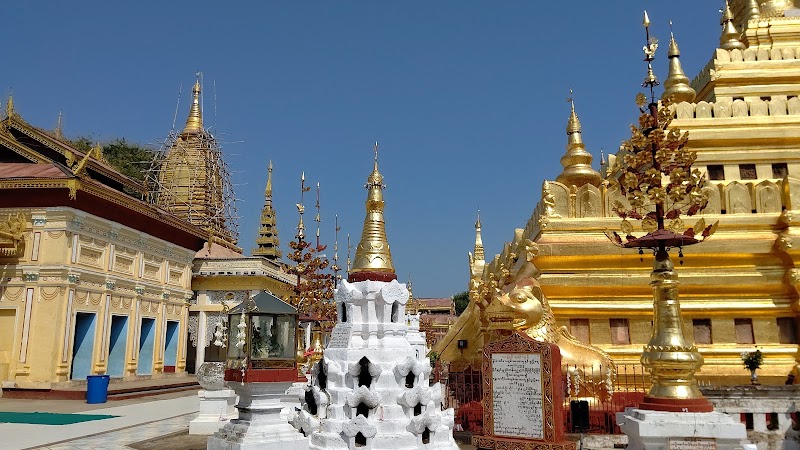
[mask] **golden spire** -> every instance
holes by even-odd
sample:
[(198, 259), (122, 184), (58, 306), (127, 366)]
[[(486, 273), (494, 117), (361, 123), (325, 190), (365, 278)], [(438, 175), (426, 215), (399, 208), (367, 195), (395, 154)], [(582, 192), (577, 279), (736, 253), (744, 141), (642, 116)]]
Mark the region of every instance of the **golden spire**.
[(480, 210), (478, 210), (477, 221), (476, 219), (475, 225), (476, 233), (474, 249), (474, 258), (477, 260), (485, 260), (485, 254), (483, 245), (482, 240), (481, 231)]
[(674, 103), (694, 101), (696, 94), (695, 90), (688, 85), (690, 81), (683, 70), (680, 61), (680, 52), (672, 31), (672, 23), (670, 20), (670, 42), (668, 54), (669, 62), (669, 73), (667, 78), (664, 82), (665, 91), (662, 95), (662, 100), (670, 99)]
[(643, 25), (646, 31), (646, 44), (643, 48), (643, 50), (647, 64), (647, 74), (642, 84), (642, 87), (646, 87), (650, 89), (651, 97), (651, 102), (655, 104), (655, 99), (654, 88), (660, 84), (653, 70), (652, 65), (658, 46), (658, 40), (650, 36), (649, 31), (650, 20), (647, 11), (644, 10)]
[(415, 315), (417, 312), (417, 305), (415, 300), (413, 296), (412, 283), (412, 279), (410, 273), (406, 285), (407, 289), (409, 293), (409, 298), (407, 302), (406, 313), (410, 315)]
[(268, 178), (265, 191), (265, 202), (262, 210), (259, 231), (256, 240), (257, 247), (252, 250), (251, 254), (254, 256), (261, 256), (274, 261), (280, 259), (282, 255), (276, 223), (276, 214), (272, 205), (272, 173), (273, 167), (271, 159), (268, 166)]
[(185, 127), (183, 131), (184, 134), (195, 134), (203, 131), (202, 113), (200, 105), (200, 95), (201, 91), (200, 82), (200, 73), (197, 73), (197, 78), (192, 90), (193, 98), (192, 103)]
[(305, 177), (304, 170), (301, 174), (301, 202), (296, 205), (299, 215), (299, 219), (297, 227), (298, 232), (295, 237), (301, 242), (305, 237), (305, 228), (303, 220), (304, 210), (304, 206), (303, 201), (304, 193), (310, 190), (310, 187), (305, 187)]
[(13, 94), (9, 94), (6, 105), (6, 117), (9, 118), (15, 115), (16, 115), (16, 113), (14, 107), (13, 98)]
[(317, 223), (316, 228), (316, 245), (319, 249), (320, 245), (320, 226), (321, 222), (320, 207), (320, 184), (321, 183), (317, 182), (316, 191), (316, 202), (315, 206), (316, 210), (316, 214), (314, 220)]
[(566, 129), (566, 132), (568, 136), (567, 151), (560, 161), (564, 169), (561, 174), (557, 176), (556, 181), (569, 187), (573, 185), (580, 187), (586, 184), (599, 185), (601, 178), (600, 174), (591, 167), (592, 159), (592, 155), (586, 150), (582, 140), (581, 129), (581, 124), (575, 111), (573, 95), (573, 91), (570, 89), (570, 96), (567, 100), (571, 106), (571, 112)]
[(273, 164), (270, 159), (268, 166), (268, 179), (266, 184), (265, 193), (265, 197), (267, 201), (271, 204), (272, 200), (272, 180)]
[(355, 259), (348, 278), (351, 282), (368, 280), (377, 281), (390, 281), (397, 278), (393, 265), (389, 245), (386, 237), (384, 217), (383, 213), (385, 205), (382, 191), (385, 187), (383, 183), (383, 177), (378, 168), (378, 145), (376, 141), (374, 149), (375, 155), (373, 172), (369, 176), (365, 186), (368, 191), (366, 205), (366, 212), (361, 239), (356, 249)]
[(747, 26), (748, 22), (752, 20), (756, 20), (760, 19), (761, 15), (760, 9), (757, 0), (748, 0), (747, 2), (745, 16), (745, 27)]
[(54, 133), (55, 137), (60, 139), (63, 138), (62, 119), (62, 111), (60, 110), (58, 115), (56, 127), (54, 131)]
[(722, 17), (721, 21), (722, 29), (722, 33), (720, 39), (720, 49), (730, 50), (737, 49), (743, 50), (747, 47), (740, 41), (740, 34), (733, 23), (734, 17), (728, 1), (726, 0), (725, 4), (725, 8), (722, 12)]

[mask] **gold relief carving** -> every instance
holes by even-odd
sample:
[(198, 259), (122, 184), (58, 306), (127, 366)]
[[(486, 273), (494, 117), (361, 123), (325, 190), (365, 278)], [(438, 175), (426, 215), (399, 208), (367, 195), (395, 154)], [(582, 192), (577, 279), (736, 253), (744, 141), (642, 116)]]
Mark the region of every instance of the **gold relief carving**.
[(155, 279), (159, 278), (158, 277), (158, 273), (160, 269), (160, 266), (150, 265), (152, 264), (145, 263), (143, 275), (144, 278)]
[(88, 293), (89, 299), (92, 304), (96, 306), (100, 304), (102, 300), (102, 294), (98, 293)]
[(62, 237), (66, 234), (66, 232), (62, 230), (63, 231), (47, 231), (47, 236), (51, 239), (58, 239)]
[(40, 288), (40, 297), (47, 301), (51, 301), (58, 297), (61, 290), (57, 287), (46, 287), (44, 286)]
[(132, 300), (131, 298), (123, 297), (122, 300), (122, 304), (125, 309), (131, 308)]
[(776, 242), (779, 249), (785, 252), (793, 248), (793, 242), (791, 237), (785, 230), (779, 236)]
[(25, 216), (21, 213), (11, 215), (5, 220), (0, 222), (0, 256), (8, 257), (13, 256), (20, 255), (23, 251), (25, 239), (24, 234), (27, 224), (26, 223)]
[(117, 296), (112, 296), (111, 301), (111, 306), (115, 308), (119, 308), (121, 306), (122, 302), (122, 301), (121, 297)]
[(179, 285), (181, 281), (183, 273), (178, 271), (172, 271), (171, 269), (169, 277), (169, 282), (172, 284)]
[(89, 305), (89, 298), (90, 294), (88, 291), (84, 292), (77, 291), (74, 299), (77, 304)]
[(134, 260), (126, 256), (118, 255), (115, 257), (114, 268), (115, 271), (130, 274), (132, 273), (133, 265)]
[(16, 301), (21, 299), (24, 289), (23, 287), (17, 287), (16, 289), (13, 287), (5, 287), (3, 294), (3, 298), (7, 299), (10, 301)]
[(142, 312), (148, 312), (150, 303), (149, 301), (142, 301), (140, 304), (140, 308)]
[(99, 266), (102, 258), (103, 252), (93, 249), (86, 247), (81, 246), (79, 253), (79, 262), (85, 264), (95, 266)]

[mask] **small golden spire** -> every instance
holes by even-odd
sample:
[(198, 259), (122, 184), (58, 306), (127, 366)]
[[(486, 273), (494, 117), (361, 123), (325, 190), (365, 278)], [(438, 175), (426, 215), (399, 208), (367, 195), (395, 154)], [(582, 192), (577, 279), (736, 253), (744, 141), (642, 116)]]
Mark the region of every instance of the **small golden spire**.
[(726, 0), (724, 9), (722, 12), (721, 27), (722, 25), (722, 33), (720, 39), (720, 49), (731, 50), (735, 49), (744, 50), (746, 47), (740, 39), (740, 33), (736, 28), (733, 22), (735, 20), (729, 4), (728, 0)]
[(483, 245), (482, 241), (481, 230), (480, 210), (478, 210), (477, 221), (476, 219), (475, 225), (476, 233), (474, 249), (473, 250), (474, 254), (474, 258), (481, 261), (485, 260), (485, 254)]
[(567, 134), (577, 133), (581, 133), (581, 124), (577, 115), (575, 111), (574, 102), (573, 90), (570, 88), (570, 95), (567, 100), (570, 104), (571, 108), (571, 113), (568, 122), (566, 132), (567, 130)]
[(680, 52), (672, 31), (672, 21), (670, 21), (670, 42), (668, 55), (669, 61), (669, 73), (667, 78), (664, 83), (665, 90), (661, 97), (663, 101), (668, 99), (675, 103), (684, 102), (691, 102), (695, 100), (696, 92), (689, 84), (690, 80), (683, 71), (680, 61)]
[(644, 12), (643, 26), (645, 27), (646, 35), (646, 45), (642, 48), (645, 55), (645, 60), (647, 63), (647, 74), (645, 79), (642, 84), (642, 87), (647, 87), (650, 89), (651, 97), (651, 101), (655, 103), (654, 90), (655, 86), (659, 86), (659, 82), (652, 68), (652, 61), (654, 60), (658, 45), (658, 40), (650, 36), (649, 31), (650, 20), (646, 9)]
[(301, 174), (301, 202), (296, 205), (299, 215), (299, 221), (297, 227), (298, 232), (295, 237), (301, 242), (305, 237), (305, 228), (303, 220), (304, 210), (303, 197), (304, 199), (304, 193), (309, 191), (311, 187), (305, 187), (305, 177), (304, 170)]
[(54, 133), (55, 137), (60, 139), (63, 138), (62, 119), (62, 111), (60, 110), (58, 115), (56, 127), (54, 131)]
[(257, 247), (252, 250), (251, 256), (261, 256), (273, 261), (279, 260), (282, 255), (276, 221), (276, 213), (273, 207), (272, 175), (273, 167), (271, 159), (268, 166), (268, 177), (265, 190), (265, 201), (262, 209), (259, 229), (256, 241)]
[(273, 164), (271, 160), (270, 159), (268, 166), (268, 179), (266, 184), (265, 193), (265, 198), (271, 202), (273, 193), (271, 192), (273, 191), (272, 186), (272, 180)]
[(761, 15), (760, 9), (757, 0), (748, 0), (746, 8), (745, 19), (745, 28), (749, 21), (756, 20), (760, 19)]
[(316, 210), (316, 214), (314, 220), (317, 223), (316, 228), (316, 245), (319, 249), (320, 243), (320, 226), (321, 222), (320, 207), (320, 184), (321, 183), (317, 182), (316, 191), (316, 202), (315, 206)]
[(417, 303), (414, 298), (413, 294), (412, 279), (410, 273), (406, 285), (409, 294), (409, 298), (407, 302), (406, 313), (410, 315), (415, 315), (418, 311), (418, 307)]
[(379, 281), (390, 281), (397, 278), (393, 266), (390, 249), (385, 233), (384, 209), (385, 205), (382, 192), (385, 187), (383, 183), (383, 177), (378, 168), (378, 146), (377, 141), (374, 147), (375, 156), (373, 172), (369, 176), (365, 186), (368, 191), (367, 200), (365, 204), (366, 212), (361, 239), (356, 249), (355, 259), (348, 278), (351, 282), (368, 280)]
[(564, 169), (561, 174), (557, 176), (556, 181), (569, 187), (573, 185), (580, 187), (588, 183), (595, 186), (599, 185), (601, 178), (600, 174), (591, 167), (592, 159), (592, 155), (586, 150), (582, 140), (581, 125), (575, 110), (574, 104), (573, 91), (570, 89), (570, 96), (567, 100), (571, 106), (571, 111), (566, 130), (568, 137), (567, 150), (565, 154), (561, 159), (561, 163)]
[(351, 242), (350, 235), (348, 232), (347, 237), (347, 247), (346, 272), (349, 274), (351, 267), (351, 253), (352, 247)]
[(193, 98), (192, 103), (185, 127), (183, 131), (184, 134), (196, 134), (203, 131), (202, 111), (200, 105), (200, 96), (201, 92), (200, 79), (201, 75), (198, 71), (196, 75), (197, 78), (192, 90)]
[(14, 110), (13, 94), (9, 94), (6, 105), (6, 117), (9, 118), (16, 115), (15, 108)]

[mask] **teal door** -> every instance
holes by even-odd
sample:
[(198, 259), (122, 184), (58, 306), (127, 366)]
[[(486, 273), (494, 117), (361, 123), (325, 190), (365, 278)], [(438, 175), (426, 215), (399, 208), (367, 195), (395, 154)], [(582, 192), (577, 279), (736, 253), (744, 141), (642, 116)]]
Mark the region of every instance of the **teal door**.
[(175, 368), (177, 359), (178, 345), (178, 336), (179, 322), (175, 321), (167, 321), (164, 349), (164, 372), (175, 372)]
[(141, 325), (139, 343), (139, 356), (137, 368), (137, 374), (142, 375), (152, 375), (154, 352), (155, 324), (155, 319), (151, 318), (142, 318)]
[(128, 316), (122, 316), (112, 315), (111, 326), (109, 341), (108, 374), (112, 377), (122, 377), (124, 374), (128, 327)]
[(75, 380), (86, 380), (86, 377), (91, 374), (95, 332), (96, 313), (76, 313), (74, 330), (73, 343), (71, 373), (70, 379)]

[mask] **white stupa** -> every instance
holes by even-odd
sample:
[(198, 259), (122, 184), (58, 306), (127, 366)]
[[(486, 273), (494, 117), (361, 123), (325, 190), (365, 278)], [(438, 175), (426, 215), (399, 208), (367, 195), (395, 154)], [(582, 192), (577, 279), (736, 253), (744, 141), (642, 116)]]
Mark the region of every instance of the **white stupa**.
[(452, 437), (454, 418), (452, 409), (442, 410), (442, 391), (439, 385), (429, 386), (430, 365), (426, 358), (418, 358), (418, 351), (408, 342), (405, 309), (409, 296), (406, 286), (397, 282), (384, 227), (383, 177), (378, 170), (376, 143), (374, 169), (367, 181), (368, 194), (363, 232), (347, 282), (343, 280), (335, 294), (338, 318), (323, 358), (312, 368), (312, 382), (305, 392), (301, 410), (291, 418), (292, 425), (309, 437), (309, 448), (317, 450), (358, 449), (371, 450), (458, 449)]

